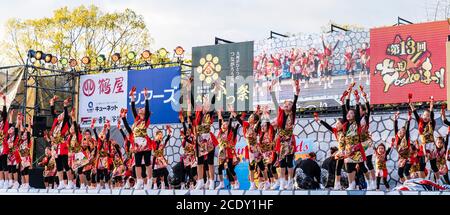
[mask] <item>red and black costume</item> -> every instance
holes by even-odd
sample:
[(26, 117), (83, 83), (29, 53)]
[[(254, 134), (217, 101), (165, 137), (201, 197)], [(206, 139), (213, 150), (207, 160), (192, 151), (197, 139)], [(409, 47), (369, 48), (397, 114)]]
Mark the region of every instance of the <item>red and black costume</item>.
[(328, 48), (325, 43), (326, 42), (322, 40), (323, 49), (322, 62), (323, 65), (322, 70), (325, 76), (331, 76), (332, 74), (332, 67), (331, 63), (334, 50), (336, 49), (340, 41), (338, 41), (332, 49)]
[(69, 132), (67, 136), (65, 141), (69, 148), (69, 165), (73, 171), (78, 173), (79, 174), (83, 173), (82, 172), (83, 160), (87, 161), (86, 157), (82, 151), (82, 135), (80, 132), (77, 124), (76, 121), (72, 121), (72, 125), (74, 129), (74, 133)]
[(354, 72), (355, 61), (353, 57), (353, 52), (346, 52), (344, 55), (346, 70), (347, 75), (349, 75), (351, 74), (353, 77), (354, 75), (355, 70)]
[[(388, 156), (391, 150), (391, 148), (389, 148), (383, 153), (378, 153), (377, 149), (374, 154), (376, 158), (375, 160), (376, 166), (376, 185), (377, 190), (378, 190), (380, 186), (381, 178), (383, 178), (383, 182), (386, 188), (389, 189), (389, 184), (387, 180), (388, 174), (388, 170), (386, 164), (387, 160), (387, 156)], [(381, 147), (385, 147), (383, 146), (378, 146)]]
[(170, 140), (171, 136), (172, 135), (167, 135), (166, 139), (165, 139), (163, 144), (162, 141), (158, 140), (153, 141), (155, 146), (152, 165), (153, 173), (154, 178), (159, 178), (164, 177), (164, 181), (165, 185), (168, 185), (168, 177), (169, 173), (167, 169), (168, 163), (167, 159), (165, 158), (165, 154), (164, 152), (167, 145)]
[(298, 95), (294, 95), (294, 100), (291, 108), (291, 112), (287, 113), (280, 107), (278, 109), (277, 126), (278, 124), (278, 135), (276, 139), (276, 143), (275, 150), (277, 152), (280, 166), (282, 168), (288, 167), (289, 168), (293, 168), (293, 163), (294, 155), (296, 151), (296, 142), (294, 136), (293, 131), (295, 124), (295, 118), (296, 116)]
[(105, 138), (103, 140), (99, 137), (95, 128), (93, 130), (95, 137), (97, 141), (96, 158), (96, 164), (95, 164), (97, 180), (95, 181), (98, 183), (101, 181), (107, 182), (110, 180), (110, 176), (109, 171), (111, 163), (111, 152), (110, 135), (110, 131), (107, 127), (106, 130)]
[(31, 167), (31, 163), (32, 163), (30, 151), (32, 144), (30, 131), (23, 131), (21, 137), (19, 141), (19, 151), (21, 163), (20, 162), (20, 167), (21, 175), (27, 175), (29, 174), (29, 170)]
[[(11, 133), (8, 132), (6, 139), (7, 140), (6, 142), (8, 147), (7, 152), (7, 165), (9, 173), (17, 173), (19, 170), (19, 164), (21, 163), (21, 159), (19, 151), (19, 139), (20, 141), (19, 133), (19, 129), (16, 127), (14, 127), (14, 131)], [(10, 129), (12, 126), (14, 125), (10, 125)]]
[(405, 130), (405, 135), (401, 138), (399, 137), (398, 132), (399, 131), (398, 124), (398, 120), (394, 120), (394, 124), (395, 140), (394, 145), (397, 151), (399, 156), (398, 165), (398, 172), (399, 178), (404, 178), (404, 176), (408, 177), (410, 176), (410, 172), (411, 164), (409, 163), (409, 159), (411, 155), (410, 131), (410, 121), (408, 120), (406, 121)]
[(131, 103), (132, 112), (134, 117), (134, 122), (131, 128), (126, 119), (127, 118), (122, 118), (125, 127), (128, 133), (128, 139), (130, 146), (134, 152), (135, 166), (138, 167), (143, 167), (142, 161), (144, 161), (146, 168), (150, 168), (151, 162), (151, 152), (155, 147), (147, 134), (147, 130), (150, 124), (150, 119), (149, 121), (151, 115), (149, 107), (149, 102), (146, 98), (145, 103), (145, 111), (144, 118), (141, 118), (136, 111), (135, 103), (133, 100)]
[(437, 172), (437, 168), (433, 168), (435, 167), (436, 158), (434, 156), (435, 154), (433, 153), (436, 149), (434, 141), (434, 136), (433, 134), (435, 129), (436, 123), (435, 119), (434, 118), (434, 112), (430, 110), (430, 120), (429, 122), (425, 122), (419, 115), (415, 109), (413, 112), (418, 124), (419, 137), (421, 141), (420, 145), (419, 146), (418, 153), (420, 165), (420, 170), (421, 172), (425, 171), (426, 162), (425, 161), (425, 156), (427, 156), (434, 171)]
[(259, 137), (259, 143), (261, 151), (263, 162), (266, 167), (267, 167), (268, 171), (267, 170), (268, 176), (269, 178), (273, 178), (273, 171), (271, 170), (275, 169), (273, 165), (275, 161), (276, 157), (274, 149), (275, 149), (275, 138), (276, 132), (273, 127), (270, 123), (270, 121), (266, 121), (268, 122), (263, 122), (262, 126), (265, 126), (265, 129), (261, 129), (261, 131)]
[(239, 128), (239, 124), (234, 127), (232, 125), (232, 121), (233, 117), (230, 116), (229, 120), (227, 124), (227, 129), (225, 130), (222, 129), (223, 119), (219, 119), (219, 132), (217, 137), (219, 142), (219, 150), (218, 157), (219, 163), (218, 174), (223, 176), (223, 170), (226, 170), (226, 173), (230, 182), (234, 182), (236, 175), (234, 168), (238, 164), (239, 160), (236, 153), (235, 146), (236, 146), (237, 134)]
[(347, 120), (347, 111), (343, 111), (343, 122), (344, 120), (343, 126), (345, 134), (346, 152), (346, 159), (345, 159), (347, 166), (347, 172), (351, 173), (356, 170), (356, 165), (358, 164), (364, 174), (368, 171), (364, 164), (365, 159), (366, 161), (365, 152), (363, 146), (362, 146), (360, 137), (362, 132), (361, 123), (360, 125), (361, 120), (360, 111), (360, 105), (358, 102), (354, 111), (355, 113), (355, 120), (351, 122)]
[(187, 182), (187, 178), (189, 182), (194, 183), (195, 181), (194, 177), (197, 175), (197, 171), (196, 173), (197, 167), (196, 142), (195, 137), (192, 131), (193, 128), (191, 123), (190, 122), (188, 126), (184, 120), (182, 123), (183, 127), (182, 140), (182, 146), (184, 150), (181, 160), (182, 160), (184, 168), (184, 174), (182, 178), (182, 182)]
[[(201, 110), (196, 111), (196, 115), (195, 119), (194, 124), (197, 128), (197, 147), (198, 165), (204, 165), (202, 164), (210, 165), (214, 165), (214, 156), (215, 148), (218, 144), (217, 139), (211, 131), (211, 127), (213, 122), (213, 117), (214, 111), (212, 110), (205, 113)], [(211, 100), (211, 105), (215, 105), (215, 94)]]
[(51, 143), (52, 147), (56, 152), (56, 156), (55, 161), (56, 159), (57, 172), (63, 171), (63, 170), (67, 172), (71, 169), (68, 163), (68, 142), (64, 141), (69, 129), (69, 116), (68, 112), (67, 107), (64, 107), (63, 118), (61, 122), (58, 120), (58, 116), (55, 111), (55, 106), (51, 104), (51, 113), (53, 117), (53, 124), (50, 132), (51, 138)]

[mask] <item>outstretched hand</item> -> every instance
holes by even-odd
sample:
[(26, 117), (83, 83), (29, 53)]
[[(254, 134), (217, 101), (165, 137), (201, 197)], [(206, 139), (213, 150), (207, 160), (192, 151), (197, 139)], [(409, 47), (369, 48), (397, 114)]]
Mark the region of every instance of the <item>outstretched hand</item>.
[(299, 95), (300, 93), (300, 84), (299, 80), (295, 80), (294, 83), (295, 94), (296, 93), (295, 95)]
[(72, 99), (73, 98), (69, 97), (65, 99), (64, 102), (64, 107), (67, 107), (72, 100)]
[(394, 120), (398, 120), (400, 113), (398, 110), (394, 115)]
[(144, 88), (144, 95), (145, 99), (148, 99), (149, 95), (148, 89), (146, 88)]
[(95, 127), (96, 119), (97, 118), (92, 118), (91, 125), (91, 129), (93, 129)]

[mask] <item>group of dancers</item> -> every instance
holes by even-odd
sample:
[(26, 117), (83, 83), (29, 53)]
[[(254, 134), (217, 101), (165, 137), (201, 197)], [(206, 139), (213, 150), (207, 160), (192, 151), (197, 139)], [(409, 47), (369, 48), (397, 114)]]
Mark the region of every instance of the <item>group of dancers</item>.
[[(225, 189), (224, 178), (228, 179), (231, 189), (241, 189), (235, 168), (241, 160), (236, 151), (237, 136), (241, 129), (247, 144), (245, 148), (245, 157), (248, 161), (250, 190), (294, 189), (294, 157), (296, 150), (294, 131), (297, 109), (296, 105), (300, 92), (300, 80), (293, 81), (293, 100), (287, 100), (279, 105), (272, 89), (276, 82), (269, 87), (274, 105), (272, 110), (267, 106), (258, 106), (247, 118), (246, 113), (238, 114), (229, 106), (227, 120), (222, 110), (213, 108), (215, 104), (215, 95), (204, 97), (202, 104), (195, 104), (191, 90), (192, 79), (186, 82), (187, 93), (180, 98), (180, 102), (188, 105), (179, 111), (179, 119), (184, 129), (180, 133), (182, 141), (181, 145), (183, 174), (181, 178), (181, 189)], [(160, 189), (172, 188), (169, 182), (168, 161), (165, 154), (165, 148), (172, 137), (172, 130), (170, 125), (149, 134), (151, 114), (147, 89), (142, 89), (145, 99), (145, 108), (136, 108), (135, 103), (136, 88), (132, 87), (130, 94), (133, 119), (127, 119), (127, 109), (121, 109), (117, 126), (123, 137), (119, 142), (110, 137), (111, 124), (107, 120), (101, 129), (96, 128), (96, 119), (92, 120), (90, 129), (81, 129), (77, 121), (75, 107), (69, 111), (70, 98), (63, 100), (63, 112), (57, 115), (54, 103), (59, 99), (56, 95), (50, 100), (51, 112), (54, 120), (51, 129), (43, 134), (47, 143), (44, 156), (37, 165), (44, 167), (44, 181), (47, 188), (68, 189), (109, 189), (113, 188)], [(367, 95), (361, 85), (357, 90), (353, 82), (341, 97), (342, 107), (342, 117), (337, 119), (334, 127), (319, 118), (319, 114), (314, 114), (314, 119), (335, 135), (338, 150), (332, 156), (336, 162), (334, 186), (336, 190), (345, 189), (341, 184), (341, 173), (343, 169), (348, 173), (348, 190), (356, 189), (356, 172), (360, 171), (364, 174), (368, 190), (380, 189), (381, 180), (389, 190), (387, 162), (390, 152), (396, 149), (399, 155), (398, 174), (401, 182), (411, 178), (425, 178), (428, 172), (425, 164), (429, 163), (435, 180), (439, 181), (442, 177), (449, 185), (448, 170), (450, 163), (450, 152), (448, 148), (448, 135), (435, 137), (434, 100), (430, 99), (430, 107), (420, 116), (409, 98), (410, 110), (404, 126), (399, 127), (399, 111), (394, 116), (395, 137), (382, 143), (374, 143), (369, 130), (371, 110)], [(29, 188), (29, 172), (33, 165), (30, 152), (32, 141), (32, 120), (24, 121), (24, 116), (19, 113), (13, 120), (14, 111), (7, 111), (5, 105), (1, 114), (0, 129), (0, 188)], [(418, 126), (419, 140), (411, 140), (410, 131), (410, 123), (413, 114)], [(445, 116), (444, 106), (441, 112), (443, 123), (450, 125)], [(216, 119), (220, 129), (214, 134), (212, 127)], [(360, 104), (361, 98), (365, 99), (365, 105)], [(355, 106), (350, 105), (353, 97)], [(6, 97), (2, 95), (3, 99), (6, 105)]]
[[(340, 39), (334, 44), (327, 44), (322, 36), (322, 52), (314, 48), (306, 50), (299, 48), (293, 48), (289, 50), (283, 50), (277, 53), (268, 54), (264, 51), (255, 57), (254, 64), (254, 74), (257, 84), (269, 80), (277, 79), (281, 82), (282, 79), (302, 80), (304, 84), (303, 88), (308, 88), (313, 78), (317, 78), (318, 85), (322, 86), (326, 89), (332, 88), (333, 78), (332, 79), (336, 57), (335, 50), (340, 43)], [(357, 62), (360, 66), (359, 81), (362, 81), (364, 74), (366, 77), (365, 81), (367, 86), (369, 83), (370, 48), (368, 43), (363, 43), (359, 49), (355, 50), (350, 46), (345, 47), (343, 54), (343, 60), (346, 72), (345, 85), (355, 81), (355, 77)]]
[[(361, 171), (364, 175), (368, 190), (380, 190), (381, 179), (387, 190), (389, 188), (388, 177), (387, 158), (392, 150), (397, 150), (398, 154), (398, 176), (401, 183), (412, 178), (424, 178), (429, 174), (425, 164), (429, 163), (433, 174), (431, 178), (437, 183), (441, 183), (441, 177), (446, 184), (450, 184), (448, 173), (448, 167), (450, 164), (450, 150), (448, 150), (448, 140), (450, 132), (450, 127), (445, 137), (441, 136), (435, 137), (435, 132), (436, 122), (434, 116), (434, 100), (431, 96), (429, 109), (424, 110), (420, 116), (411, 101), (412, 94), (409, 95), (408, 102), (410, 108), (405, 125), (399, 128), (399, 120), (400, 112), (396, 112), (393, 117), (394, 123), (394, 130), (395, 136), (390, 140), (387, 139), (377, 144), (372, 141), (369, 129), (371, 111), (369, 102), (363, 88), (360, 85), (360, 94), (357, 90), (353, 90), (354, 84), (351, 84), (341, 97), (343, 117), (337, 119), (334, 127), (330, 126), (327, 122), (320, 120), (316, 113), (314, 119), (334, 134), (338, 145), (338, 150), (332, 156), (336, 161), (334, 185), (334, 189), (338, 190), (342, 189), (341, 182), (341, 172), (344, 166), (348, 176), (349, 190), (356, 189), (355, 175), (357, 171)], [(410, 131), (410, 122), (412, 119), (413, 114), (418, 125), (419, 137), (417, 140), (411, 140)], [(445, 117), (445, 106), (443, 105), (441, 109), (441, 114), (442, 120), (448, 127), (450, 123)], [(350, 107), (350, 99), (353, 93), (356, 105), (354, 108)], [(365, 101), (365, 105), (360, 104), (361, 93)]]

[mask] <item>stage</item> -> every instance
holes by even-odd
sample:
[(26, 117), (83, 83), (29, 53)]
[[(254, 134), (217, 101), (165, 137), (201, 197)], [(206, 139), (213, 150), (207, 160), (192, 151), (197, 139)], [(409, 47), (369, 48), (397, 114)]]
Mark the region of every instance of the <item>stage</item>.
[(364, 190), (347, 191), (317, 190), (311, 191), (304, 190), (284, 191), (265, 191), (225, 190), (206, 190), (200, 191), (178, 190), (143, 190), (121, 189), (105, 190), (107, 189), (99, 190), (94, 189), (84, 190), (77, 189), (75, 190), (70, 190), (62, 189), (64, 190), (50, 189), (32, 189), (0, 189), (0, 195), (114, 195), (178, 195), (233, 195), (240, 196), (244, 195), (248, 196), (283, 195), (317, 196), (344, 195), (354, 196), (393, 195), (450, 195), (450, 191), (391, 191), (387, 192), (383, 191), (362, 191)]

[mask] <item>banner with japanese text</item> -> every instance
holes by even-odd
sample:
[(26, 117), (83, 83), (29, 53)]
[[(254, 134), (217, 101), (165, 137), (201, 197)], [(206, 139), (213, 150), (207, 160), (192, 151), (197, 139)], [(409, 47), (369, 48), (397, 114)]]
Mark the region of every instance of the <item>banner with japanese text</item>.
[(253, 109), (252, 105), (253, 85), (253, 72), (252, 68), (253, 56), (253, 42), (246, 42), (225, 44), (197, 47), (192, 47), (192, 59), (194, 78), (194, 96), (197, 104), (202, 103), (204, 98), (210, 99), (209, 96), (213, 88), (216, 87), (216, 107), (222, 108), (226, 108), (228, 104), (233, 105), (235, 110), (240, 111), (247, 111)]
[(376, 104), (380, 104), (403, 103), (407, 101), (409, 92), (413, 94), (412, 101), (417, 102), (429, 101), (431, 95), (435, 100), (440, 101), (446, 100), (446, 46), (447, 38), (450, 33), (449, 25), (448, 21), (433, 22), (371, 29), (370, 33), (371, 37), (371, 85), (371, 103)]
[(116, 72), (88, 75), (84, 75), (80, 77), (79, 96), (79, 104), (78, 108), (79, 114), (78, 116), (81, 127), (89, 127), (93, 118), (97, 118), (96, 126), (103, 126), (106, 120), (108, 120), (114, 125), (119, 118), (119, 113), (121, 108), (127, 108), (127, 90), (128, 76), (126, 71), (118, 71), (120, 72)]
[[(181, 67), (170, 67), (168, 68), (164, 68), (141, 70), (130, 70), (128, 74), (128, 92), (130, 92), (132, 87), (136, 87), (136, 93), (135, 98), (136, 108), (143, 108), (145, 105), (144, 92), (144, 88), (148, 88), (149, 96), (151, 117), (150, 118), (151, 124), (163, 124), (178, 123), (179, 121), (178, 117), (180, 93)], [(130, 98), (127, 95), (128, 115), (129, 123), (133, 123), (134, 120), (132, 115)]]

